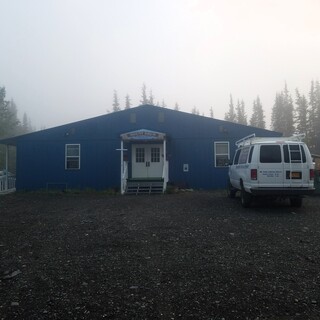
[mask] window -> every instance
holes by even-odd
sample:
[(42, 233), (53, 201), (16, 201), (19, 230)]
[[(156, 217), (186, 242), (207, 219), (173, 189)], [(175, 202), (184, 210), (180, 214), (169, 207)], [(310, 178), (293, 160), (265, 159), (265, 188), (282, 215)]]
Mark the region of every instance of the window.
[(145, 162), (145, 150), (146, 149), (137, 147), (136, 150), (136, 163), (141, 163)]
[(80, 144), (68, 144), (66, 145), (65, 154), (65, 169), (80, 169)]
[(229, 164), (228, 163), (230, 158), (229, 153), (229, 142), (216, 142), (214, 143), (215, 155), (215, 166), (218, 167), (224, 167)]
[(279, 145), (261, 145), (260, 150), (260, 163), (280, 163), (282, 162), (281, 155), (281, 150)]
[(152, 163), (156, 163), (160, 162), (160, 148), (158, 147), (153, 147), (155, 148), (151, 148), (151, 161)]

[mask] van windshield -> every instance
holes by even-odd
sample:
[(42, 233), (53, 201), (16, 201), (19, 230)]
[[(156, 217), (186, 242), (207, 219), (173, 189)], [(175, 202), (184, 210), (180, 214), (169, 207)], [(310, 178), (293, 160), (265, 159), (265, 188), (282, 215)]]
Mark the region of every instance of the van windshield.
[(260, 163), (280, 163), (282, 162), (281, 155), (281, 150), (279, 145), (261, 145), (260, 148)]

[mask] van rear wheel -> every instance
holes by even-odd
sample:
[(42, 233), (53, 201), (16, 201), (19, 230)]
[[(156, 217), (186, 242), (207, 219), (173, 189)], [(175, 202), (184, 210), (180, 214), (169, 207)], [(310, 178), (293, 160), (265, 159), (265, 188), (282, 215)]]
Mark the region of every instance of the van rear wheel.
[(294, 197), (290, 198), (290, 205), (293, 207), (301, 207), (302, 205), (303, 199), (300, 197)]
[(246, 192), (243, 186), (242, 185), (241, 192), (241, 203), (244, 208), (248, 208), (251, 204), (252, 200), (252, 195), (250, 193)]

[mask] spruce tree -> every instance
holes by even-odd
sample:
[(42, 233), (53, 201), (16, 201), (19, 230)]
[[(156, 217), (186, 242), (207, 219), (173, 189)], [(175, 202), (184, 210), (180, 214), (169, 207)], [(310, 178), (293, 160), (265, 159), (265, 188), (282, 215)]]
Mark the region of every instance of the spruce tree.
[(131, 107), (131, 100), (129, 94), (127, 94), (125, 98), (125, 109), (130, 109)]
[(28, 133), (33, 131), (31, 121), (28, 117), (26, 113), (25, 114), (24, 112), (22, 121), (21, 126), (21, 133), (23, 134)]
[(121, 110), (120, 107), (118, 96), (117, 92), (118, 91), (114, 90), (113, 99), (113, 105), (112, 103), (113, 108), (113, 112), (116, 112)]
[(234, 107), (232, 95), (230, 95), (229, 109), (228, 113), (225, 114), (225, 118), (223, 118), (227, 121), (234, 122), (236, 122), (236, 115)]
[(309, 144), (310, 150), (311, 148), (313, 152), (320, 153), (320, 97), (320, 86), (319, 81), (314, 82), (312, 79), (311, 84), (311, 86), (309, 94), (309, 122), (308, 120), (309, 128)]
[(285, 127), (285, 117), (286, 117), (284, 109), (283, 93), (277, 93), (276, 96), (274, 105), (272, 109), (271, 121), (271, 125), (272, 129), (276, 131), (283, 132), (283, 130)]
[(308, 135), (309, 137), (308, 130), (308, 102), (305, 96), (300, 94), (298, 89), (296, 89), (296, 98), (295, 119), (295, 124), (297, 133), (305, 133), (307, 137), (306, 136), (306, 141), (308, 144)]
[(316, 111), (316, 126), (317, 130), (316, 131), (316, 136), (315, 151), (318, 155), (320, 152), (320, 84), (318, 80), (317, 80), (315, 84), (315, 93)]
[(145, 84), (146, 83), (143, 83), (141, 95), (141, 98), (140, 103), (143, 105), (145, 105), (149, 103), (147, 96), (147, 88)]
[(275, 103), (272, 110), (271, 122), (271, 126), (273, 130), (277, 131), (282, 132), (284, 136), (291, 136), (294, 132), (294, 117), (293, 113), (294, 109), (292, 99), (287, 88), (287, 86), (285, 83), (285, 89), (279, 94), (278, 92), (276, 95)]
[(196, 115), (200, 115), (200, 111), (198, 110), (196, 106), (194, 106), (191, 111), (191, 113)]
[(284, 134), (288, 136), (289, 136), (293, 135), (295, 130), (294, 125), (294, 110), (293, 101), (291, 96), (287, 88), (287, 84), (285, 82), (285, 87), (283, 92), (284, 100), (284, 111), (286, 116), (285, 119), (285, 123)]
[(150, 90), (148, 102), (148, 104), (153, 105), (154, 105), (154, 97), (152, 91), (153, 90)]
[(6, 92), (5, 87), (0, 87), (0, 137), (4, 137), (11, 136), (18, 134), (19, 134), (18, 128), (20, 123), (17, 116), (17, 108), (13, 100), (9, 101), (6, 100)]
[(236, 122), (240, 124), (247, 125), (247, 117), (245, 111), (245, 105), (243, 100), (240, 102), (238, 99), (236, 110)]
[(214, 114), (213, 107), (210, 107), (210, 117), (213, 118), (214, 118)]
[(256, 127), (260, 128), (265, 129), (266, 124), (265, 123), (265, 117), (261, 102), (259, 96), (257, 96), (257, 97), (253, 102), (253, 110), (252, 115), (250, 121), (250, 125)]

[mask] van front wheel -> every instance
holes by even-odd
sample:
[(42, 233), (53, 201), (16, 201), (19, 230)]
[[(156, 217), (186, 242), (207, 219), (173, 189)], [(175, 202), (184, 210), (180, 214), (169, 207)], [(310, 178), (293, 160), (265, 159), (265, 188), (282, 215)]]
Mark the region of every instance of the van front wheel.
[(242, 187), (241, 190), (241, 203), (244, 208), (246, 208), (250, 206), (252, 201), (252, 195), (249, 193), (245, 191), (244, 187)]

